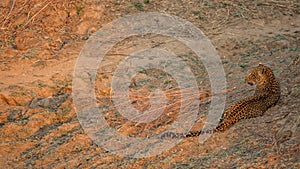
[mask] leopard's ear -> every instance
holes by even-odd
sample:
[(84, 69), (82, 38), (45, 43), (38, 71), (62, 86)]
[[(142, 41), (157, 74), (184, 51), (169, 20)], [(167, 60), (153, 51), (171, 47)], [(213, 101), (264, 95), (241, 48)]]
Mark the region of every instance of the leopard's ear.
[(261, 74), (265, 74), (266, 72), (266, 68), (262, 68), (261, 73)]
[(264, 66), (260, 61), (258, 65), (259, 66)]

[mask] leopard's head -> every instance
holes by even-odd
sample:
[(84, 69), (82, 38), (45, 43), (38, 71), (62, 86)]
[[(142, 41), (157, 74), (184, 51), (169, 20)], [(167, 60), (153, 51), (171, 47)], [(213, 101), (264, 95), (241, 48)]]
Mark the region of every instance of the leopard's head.
[(256, 68), (255, 68), (250, 71), (247, 75), (245, 79), (246, 82), (251, 85), (256, 85), (258, 87), (262, 87), (266, 86), (272, 82), (275, 78), (275, 77), (271, 69), (268, 67), (260, 63), (259, 64)]

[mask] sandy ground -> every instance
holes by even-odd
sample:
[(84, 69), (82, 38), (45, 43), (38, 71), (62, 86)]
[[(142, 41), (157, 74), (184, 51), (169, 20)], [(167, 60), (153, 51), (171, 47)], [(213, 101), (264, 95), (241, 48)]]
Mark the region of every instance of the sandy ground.
[[(0, 146), (0, 168), (210, 168), (299, 168), (300, 133), (299, 129), (300, 119), (299, 107), (300, 79), (300, 2), (296, 0), (281, 1), (261, 0), (244, 2), (215, 0), (209, 1), (201, 0), (151, 1), (90, 0), (50, 1), (27, 0), (23, 1), (9, 0), (1, 0), (0, 5)], [(185, 139), (176, 146), (161, 154), (145, 158), (133, 158), (116, 155), (95, 144), (80, 124), (73, 104), (72, 87), (72, 79), (77, 59), (83, 47), (91, 35), (108, 23), (127, 14), (134, 14), (140, 12), (158, 12), (177, 16), (187, 20), (199, 28), (208, 36), (221, 58), (226, 74), (227, 85), (226, 106), (253, 93), (254, 88), (244, 84), (244, 78), (248, 71), (260, 62), (270, 66), (279, 80), (282, 90), (282, 95), (278, 104), (267, 111), (264, 116), (239, 122), (224, 133), (213, 134), (204, 144), (199, 144), (197, 137)], [(99, 68), (96, 80), (95, 94), (98, 106), (103, 108), (103, 114), (108, 124), (122, 134), (133, 137), (146, 138), (164, 131), (177, 118), (180, 107), (176, 81), (162, 72), (155, 70), (140, 72), (132, 81), (130, 99), (137, 110), (151, 109), (149, 99), (150, 91), (158, 84), (166, 93), (166, 99), (172, 106), (167, 107), (158, 119), (148, 123), (134, 123), (122, 116), (114, 109), (110, 98), (112, 73), (123, 58), (132, 52), (146, 46), (171, 50), (187, 62), (197, 78), (198, 89), (187, 88), (185, 92), (192, 94), (199, 89), (201, 102), (197, 121), (192, 129), (200, 129), (210, 101), (210, 86), (205, 69), (200, 61), (195, 58), (188, 48), (172, 38), (156, 35), (129, 37), (116, 45), (110, 52)]]

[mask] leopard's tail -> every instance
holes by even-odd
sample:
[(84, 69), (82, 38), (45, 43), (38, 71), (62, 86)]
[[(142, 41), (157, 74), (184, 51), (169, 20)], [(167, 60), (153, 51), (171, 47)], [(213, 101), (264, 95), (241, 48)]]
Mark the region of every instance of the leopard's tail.
[(167, 132), (161, 135), (161, 138), (180, 138), (191, 137), (195, 137), (199, 136), (203, 134), (211, 134), (217, 132), (222, 132), (228, 128), (235, 123), (239, 121), (237, 120), (223, 120), (225, 121), (221, 121), (219, 125), (214, 129), (207, 130), (191, 131), (187, 132), (189, 133), (181, 133)]
[(162, 134), (161, 138), (179, 138), (194, 137), (198, 136), (202, 134), (211, 134), (215, 131), (213, 130), (201, 130), (197, 131), (190, 131), (187, 133), (179, 133), (171, 132), (167, 132), (163, 134)]

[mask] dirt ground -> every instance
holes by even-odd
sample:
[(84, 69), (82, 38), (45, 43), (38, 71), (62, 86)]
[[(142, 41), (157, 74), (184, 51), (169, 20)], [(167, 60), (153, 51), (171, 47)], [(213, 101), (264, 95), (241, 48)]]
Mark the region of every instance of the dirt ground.
[[(43, 1), (33, 0), (18, 1), (14, 0), (1, 0), (0, 5), (0, 154), (0, 168), (300, 168), (300, 116), (299, 109), (300, 95), (300, 2), (296, 0), (279, 1), (275, 0), (236, 1), (232, 0), (177, 0), (171, 1), (135, 0), (72, 0), (68, 1), (50, 0)], [(227, 78), (227, 95), (226, 106), (253, 93), (254, 89), (243, 82), (248, 71), (261, 62), (271, 67), (280, 82), (282, 93), (279, 103), (267, 111), (264, 116), (239, 122), (225, 132), (213, 134), (204, 144), (199, 144), (197, 137), (184, 139), (178, 145), (159, 155), (146, 158), (133, 158), (118, 156), (95, 144), (82, 128), (77, 117), (72, 98), (72, 79), (77, 59), (83, 47), (91, 35), (106, 24), (120, 17), (139, 12), (159, 12), (177, 16), (189, 21), (199, 28), (208, 36), (221, 58)], [(149, 90), (156, 84), (163, 83), (162, 88), (167, 92), (167, 100), (174, 103), (175, 111), (170, 108), (165, 109), (163, 116), (148, 124), (135, 124), (111, 110), (110, 91), (111, 72), (124, 57), (109, 55), (97, 75), (95, 91), (98, 105), (106, 108), (104, 115), (109, 125), (117, 129), (120, 133), (134, 137), (147, 137), (164, 131), (177, 117), (180, 104), (176, 99), (176, 83), (173, 79), (158, 71), (141, 72), (133, 81), (131, 97), (135, 107), (140, 110), (149, 109)], [(169, 37), (149, 35), (145, 37), (133, 36), (116, 45), (110, 52), (123, 53), (137, 50), (140, 44), (178, 50), (178, 55), (185, 59), (197, 78), (202, 102), (199, 109), (199, 117), (193, 128), (198, 130), (202, 126), (201, 122), (205, 117), (205, 113), (200, 113), (206, 110), (210, 99), (210, 85), (203, 65), (198, 61), (193, 61), (193, 55), (183, 47), (177, 49), (178, 42), (171, 42)], [(196, 89), (187, 89), (191, 92)]]

